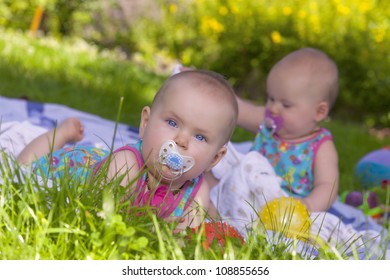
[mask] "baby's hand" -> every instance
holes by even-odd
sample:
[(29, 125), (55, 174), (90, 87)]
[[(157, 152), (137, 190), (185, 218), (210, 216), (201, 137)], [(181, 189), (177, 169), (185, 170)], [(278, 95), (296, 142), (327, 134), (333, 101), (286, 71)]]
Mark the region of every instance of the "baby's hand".
[(181, 72), (185, 71), (194, 70), (194, 68), (183, 66), (183, 65), (179, 63), (175, 65), (172, 72), (172, 75), (174, 75)]
[(70, 117), (66, 119), (56, 128), (56, 133), (64, 138), (67, 144), (68, 143), (76, 142), (82, 140), (84, 136), (84, 128), (80, 120), (80, 119), (74, 117)]

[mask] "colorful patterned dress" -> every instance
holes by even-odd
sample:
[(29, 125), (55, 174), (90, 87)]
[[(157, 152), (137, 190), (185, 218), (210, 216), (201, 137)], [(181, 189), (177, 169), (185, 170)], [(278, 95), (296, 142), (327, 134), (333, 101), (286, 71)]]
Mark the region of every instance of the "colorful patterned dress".
[[(74, 146), (61, 149), (47, 156), (42, 157), (32, 163), (32, 171), (37, 174), (45, 178), (54, 179), (59, 179), (67, 173), (75, 177), (71, 180), (81, 184), (86, 182), (96, 173), (106, 160), (110, 152), (102, 149), (90, 147), (79, 146)], [(135, 191), (133, 193), (135, 196), (134, 202), (135, 206), (141, 206), (148, 205), (158, 208), (159, 216), (163, 218), (171, 216), (176, 217), (181, 217), (192, 201), (197, 193), (203, 181), (203, 175), (186, 182), (177, 193), (173, 193), (168, 186), (159, 186), (153, 191), (149, 190), (147, 184), (147, 172), (143, 172), (139, 177)], [(136, 156), (139, 169), (144, 170), (145, 163), (142, 157), (141, 150), (142, 140), (133, 145), (126, 145), (114, 151), (113, 154), (126, 150), (133, 152)]]
[(312, 190), (314, 186), (313, 179), (314, 164), (317, 152), (321, 144), (326, 141), (332, 141), (332, 135), (327, 129), (321, 128), (318, 132), (314, 133), (311, 137), (302, 141), (288, 141), (281, 139), (275, 134), (271, 134), (269, 130), (265, 126), (261, 126), (253, 145), (251, 150), (259, 152), (268, 159), (278, 175), (283, 178), (282, 188), (293, 196), (306, 197)]

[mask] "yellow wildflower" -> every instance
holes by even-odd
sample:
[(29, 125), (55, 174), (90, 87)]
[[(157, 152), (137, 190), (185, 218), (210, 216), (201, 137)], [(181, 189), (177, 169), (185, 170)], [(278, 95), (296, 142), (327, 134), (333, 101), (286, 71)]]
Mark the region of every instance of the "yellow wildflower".
[(380, 28), (374, 31), (374, 36), (375, 42), (380, 43), (382, 43), (384, 39), (385, 36), (385, 32), (386, 33), (384, 28)]
[(292, 14), (292, 10), (291, 7), (284, 7), (282, 11), (285, 16), (288, 16)]
[(339, 5), (337, 8), (337, 11), (342, 15), (348, 15), (350, 14), (350, 10), (349, 7), (343, 5)]
[(236, 5), (232, 5), (230, 8), (231, 13), (234, 14), (238, 14), (239, 12), (239, 10), (237, 6)]
[(321, 27), (319, 17), (316, 15), (311, 15), (310, 17), (310, 21), (311, 27), (314, 32), (318, 34), (321, 33)]
[(227, 15), (229, 11), (228, 11), (227, 7), (223, 6), (219, 8), (219, 14), (223, 16), (226, 16)]
[(309, 6), (311, 11), (317, 11), (318, 9), (318, 4), (315, 2), (310, 2), (310, 5)]
[(169, 7), (169, 11), (171, 14), (175, 14), (177, 11), (177, 6), (174, 4), (170, 4)]
[(278, 44), (280, 44), (282, 40), (282, 38), (281, 34), (277, 31), (273, 31), (271, 34), (271, 38), (273, 43)]
[(224, 31), (224, 27), (219, 21), (214, 18), (208, 17), (204, 17), (202, 18), (201, 27), (201, 31), (205, 34), (209, 34), (211, 30), (211, 33), (220, 33)]
[(364, 14), (366, 12), (372, 9), (372, 5), (371, 1), (370, 3), (367, 1), (363, 2), (360, 2), (358, 6), (359, 11)]

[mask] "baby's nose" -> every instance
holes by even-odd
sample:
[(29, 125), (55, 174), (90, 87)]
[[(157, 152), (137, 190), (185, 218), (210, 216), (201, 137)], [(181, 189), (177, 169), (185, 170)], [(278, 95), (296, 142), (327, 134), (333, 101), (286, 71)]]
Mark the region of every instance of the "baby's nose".
[(269, 106), (269, 110), (272, 115), (277, 115), (279, 111), (278, 106), (277, 104), (271, 104), (273, 105)]
[(188, 146), (188, 137), (184, 134), (186, 133), (178, 133), (174, 139), (173, 140), (175, 141), (176, 145), (182, 148), (186, 149)]

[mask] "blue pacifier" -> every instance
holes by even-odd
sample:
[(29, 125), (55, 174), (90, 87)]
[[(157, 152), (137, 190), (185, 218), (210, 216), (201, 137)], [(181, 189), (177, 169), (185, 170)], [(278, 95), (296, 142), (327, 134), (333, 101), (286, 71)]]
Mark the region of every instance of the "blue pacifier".
[(177, 171), (177, 170), (181, 170), (183, 168), (184, 162), (181, 156), (177, 154), (170, 153), (168, 154), (167, 154), (165, 159), (166, 161), (167, 166), (171, 169)]
[[(167, 166), (174, 178), (178, 178), (184, 173), (190, 170), (195, 164), (195, 160), (191, 157), (181, 155), (178, 150), (176, 143), (171, 140), (169, 140), (164, 143), (160, 149), (159, 156), (159, 160), (161, 164)], [(171, 178), (166, 178), (169, 179)]]

